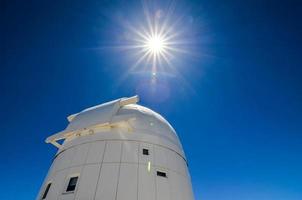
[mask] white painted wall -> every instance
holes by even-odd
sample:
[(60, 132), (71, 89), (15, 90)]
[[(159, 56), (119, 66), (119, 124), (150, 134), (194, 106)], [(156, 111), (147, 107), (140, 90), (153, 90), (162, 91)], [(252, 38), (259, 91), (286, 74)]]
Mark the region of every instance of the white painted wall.
[[(36, 199), (40, 200), (48, 183), (52, 183), (46, 199), (51, 200), (161, 200), (194, 200), (192, 190), (190, 176), (188, 172), (186, 161), (183, 151), (177, 136), (171, 126), (161, 117), (152, 113), (149, 109), (143, 111), (138, 114), (136, 109), (132, 107), (131, 109), (119, 110), (118, 113), (136, 113), (137, 119), (132, 124), (133, 130), (129, 132), (122, 131), (118, 128), (79, 137), (65, 142), (57, 154)], [(79, 176), (76, 188), (74, 192), (66, 193), (66, 189), (70, 177), (75, 175)], [(167, 177), (157, 176), (157, 171), (165, 172)], [(149, 149), (149, 155), (143, 155), (143, 148)], [(163, 132), (159, 135), (158, 130)], [(150, 162), (150, 168), (147, 167)]]

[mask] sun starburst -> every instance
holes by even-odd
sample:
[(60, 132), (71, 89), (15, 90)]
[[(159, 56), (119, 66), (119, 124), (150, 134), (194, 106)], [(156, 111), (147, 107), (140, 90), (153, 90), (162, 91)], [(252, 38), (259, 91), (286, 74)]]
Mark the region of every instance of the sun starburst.
[(135, 63), (130, 67), (129, 72), (141, 71), (144, 70), (149, 72), (155, 78), (154, 74), (159, 74), (162, 72), (167, 73), (168, 71), (171, 72), (173, 68), (172, 61), (176, 54), (184, 52), (184, 50), (180, 48), (184, 40), (180, 36), (182, 32), (178, 27), (181, 17), (177, 18), (172, 18), (173, 11), (173, 7), (164, 12), (163, 10), (158, 9), (152, 12), (145, 3), (143, 6), (143, 12), (144, 20), (143, 18), (140, 26), (136, 25), (135, 27), (132, 23), (124, 23), (129, 36), (127, 40), (127, 45), (123, 46), (126, 50), (129, 50), (133, 52), (135, 56)]
[(153, 36), (152, 36), (145, 41), (145, 47), (147, 51), (151, 54), (162, 54), (165, 50), (166, 52), (166, 47), (167, 47), (165, 42), (165, 38), (164, 38), (160, 35), (155, 35)]
[(142, 10), (137, 10), (132, 14), (122, 15), (117, 18), (118, 22), (122, 27), (117, 43), (112, 47), (121, 51), (122, 58), (125, 58), (124, 72), (122, 72), (120, 77), (117, 82), (117, 85), (124, 84), (129, 77), (135, 77), (135, 80), (139, 80), (139, 84), (142, 88), (145, 81), (149, 83), (148, 89), (152, 94), (162, 88), (167, 88), (167, 92), (172, 79), (179, 79), (185, 87), (190, 87), (182, 72), (184, 60), (183, 59), (192, 53), (192, 45), (195, 41), (192, 37), (193, 33), (192, 24), (193, 20), (183, 7), (181, 7), (173, 1), (165, 5), (156, 5), (149, 1), (142, 0)]

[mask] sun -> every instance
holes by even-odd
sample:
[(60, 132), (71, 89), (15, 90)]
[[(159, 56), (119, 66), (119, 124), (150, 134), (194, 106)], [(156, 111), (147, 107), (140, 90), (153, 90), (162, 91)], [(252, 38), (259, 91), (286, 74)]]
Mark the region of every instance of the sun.
[(187, 24), (185, 21), (184, 14), (180, 14), (174, 13), (175, 5), (171, 5), (165, 9), (153, 9), (147, 2), (143, 0), (143, 12), (137, 15), (141, 17), (136, 24), (126, 20), (121, 21), (125, 29), (125, 34), (120, 37), (123, 39), (120, 46), (118, 46), (121, 50), (125, 50), (132, 62), (128, 68), (127, 72), (123, 77), (130, 73), (135, 74), (139, 73), (148, 74), (153, 78), (179, 74), (177, 67), (178, 62), (182, 55), (188, 55), (188, 43), (192, 41), (187, 39), (188, 31), (186, 30)]
[(165, 42), (165, 39), (160, 35), (156, 35), (148, 38), (147, 39), (145, 42), (145, 47), (148, 52), (152, 54), (159, 54), (163, 53), (166, 49), (167, 45)]
[[(187, 12), (189, 9), (175, 1), (169, 1), (163, 4), (156, 1), (141, 0), (141, 8), (136, 6), (132, 10), (114, 14), (113, 23), (116, 19), (116, 24), (112, 24), (114, 28), (113, 40), (111, 41), (111, 37), (105, 42), (107, 46), (101, 48), (110, 51), (115, 50), (119, 51), (114, 61), (122, 65), (118, 68), (112, 67), (118, 71), (119, 77), (115, 84), (120, 86), (129, 80), (139, 81), (136, 87), (137, 90), (144, 90), (150, 89), (150, 97), (156, 93), (156, 98), (162, 98), (162, 95), (168, 94), (170, 86), (174, 85), (175, 81), (179, 80), (184, 87), (181, 87), (195, 92), (184, 76), (183, 70), (188, 70), (187, 66), (193, 57), (194, 62), (205, 56), (213, 56), (209, 54), (203, 54), (203, 44), (209, 45), (207, 39), (209, 36), (203, 37), (203, 32), (200, 32), (203, 27), (199, 27), (199, 17), (195, 18), (194, 16)], [(158, 92), (163, 93), (158, 96)]]

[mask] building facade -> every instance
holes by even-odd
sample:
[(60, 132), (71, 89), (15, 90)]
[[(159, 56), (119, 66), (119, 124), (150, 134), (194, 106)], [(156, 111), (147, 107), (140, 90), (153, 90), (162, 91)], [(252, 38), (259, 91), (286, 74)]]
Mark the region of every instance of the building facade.
[(193, 200), (192, 186), (185, 156), (180, 142), (173, 128), (163, 117), (151, 110), (136, 104), (139, 98), (135, 96), (130, 98), (122, 98), (84, 110), (68, 117), (69, 123), (66, 129), (47, 138), (46, 142), (54, 145), (59, 148), (57, 153), (36, 199), (59, 200), (178, 200)]

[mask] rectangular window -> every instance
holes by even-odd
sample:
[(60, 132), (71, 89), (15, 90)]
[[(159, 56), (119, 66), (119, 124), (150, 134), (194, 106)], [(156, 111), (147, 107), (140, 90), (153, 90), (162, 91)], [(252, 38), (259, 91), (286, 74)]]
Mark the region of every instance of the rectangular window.
[(71, 192), (75, 190), (78, 179), (78, 177), (71, 177), (68, 184), (66, 191), (67, 192)]
[(167, 174), (165, 172), (157, 171), (157, 176), (166, 177), (167, 179)]
[(147, 149), (143, 149), (143, 155), (149, 155), (149, 150)]
[(50, 188), (51, 184), (52, 183), (48, 183), (45, 190), (43, 195), (42, 198), (43, 199), (45, 199), (46, 198)]

